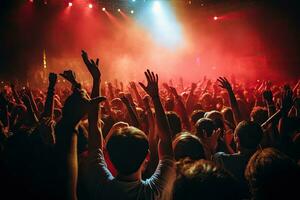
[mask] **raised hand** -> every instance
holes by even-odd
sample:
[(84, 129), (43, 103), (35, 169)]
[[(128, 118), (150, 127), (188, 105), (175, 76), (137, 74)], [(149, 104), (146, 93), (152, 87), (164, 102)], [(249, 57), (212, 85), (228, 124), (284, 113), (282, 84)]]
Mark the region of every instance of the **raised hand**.
[(58, 74), (61, 76), (71, 83), (73, 85), (71, 86), (77, 87), (79, 83), (76, 81), (76, 77), (74, 72), (71, 70), (68, 70), (64, 71), (65, 72)]
[(138, 90), (137, 89), (135, 82), (131, 81), (132, 82), (129, 82), (130, 87), (134, 90)]
[(179, 97), (178, 93), (177, 92), (176, 88), (172, 87), (170, 87), (170, 91), (175, 97)]
[(71, 121), (71, 123), (77, 124), (85, 114), (87, 114), (93, 107), (93, 105), (98, 104), (107, 99), (104, 97), (96, 97), (92, 99), (89, 96), (85, 90), (81, 90), (76, 88), (75, 90), (74, 88), (73, 94), (69, 96), (65, 102), (62, 112), (63, 118), (67, 117), (66, 118)]
[(57, 74), (53, 73), (49, 73), (49, 78), (48, 76), (49, 81), (49, 85), (50, 87), (54, 87), (57, 81)]
[(101, 77), (101, 73), (99, 69), (99, 60), (97, 57), (96, 62), (92, 59), (89, 59), (88, 56), (87, 51), (86, 53), (83, 49), (82, 51), (82, 58), (84, 62), (87, 67), (88, 70), (92, 76), (94, 80), (100, 80)]
[(157, 97), (159, 96), (158, 87), (158, 75), (156, 74), (153, 73), (155, 72), (150, 72), (150, 71), (148, 68), (147, 71), (144, 72), (145, 75), (147, 80), (147, 85), (146, 87), (143, 83), (139, 82), (140, 85), (148, 95), (152, 97), (152, 98)]
[(222, 88), (226, 89), (227, 90), (232, 90), (232, 87), (228, 80), (227, 81), (226, 77), (220, 77), (216, 80), (219, 82), (219, 86)]

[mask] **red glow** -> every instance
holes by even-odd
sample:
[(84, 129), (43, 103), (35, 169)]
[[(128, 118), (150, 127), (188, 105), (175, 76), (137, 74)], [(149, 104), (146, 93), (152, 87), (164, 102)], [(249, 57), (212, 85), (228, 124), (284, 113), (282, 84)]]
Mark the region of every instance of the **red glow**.
[(92, 6), (94, 5), (90, 4), (88, 6), (90, 9), (94, 7)]
[(32, 3), (33, 3), (34, 0), (28, 0)]

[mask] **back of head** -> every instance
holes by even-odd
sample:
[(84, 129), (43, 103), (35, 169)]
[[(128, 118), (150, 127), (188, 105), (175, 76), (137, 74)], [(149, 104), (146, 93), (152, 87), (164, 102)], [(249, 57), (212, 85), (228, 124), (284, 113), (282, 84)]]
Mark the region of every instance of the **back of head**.
[(178, 113), (171, 111), (167, 111), (169, 112), (166, 112), (167, 119), (169, 123), (170, 128), (172, 132), (172, 136), (174, 137), (174, 136), (182, 131), (181, 121), (180, 117), (176, 114)]
[(261, 125), (262, 124), (268, 119), (268, 111), (262, 107), (258, 106), (257, 106), (253, 108), (250, 114), (251, 120)]
[(203, 138), (204, 137), (204, 133), (206, 133), (206, 136), (210, 137), (215, 129), (215, 126), (213, 120), (206, 118), (203, 118), (199, 119), (195, 125), (196, 129), (196, 134), (199, 138)]
[(208, 118), (212, 120), (213, 120), (214, 124), (215, 124), (215, 128), (225, 129), (224, 128), (223, 116), (221, 112), (214, 110), (213, 111), (207, 112), (206, 112), (204, 116), (206, 117), (204, 118)]
[(201, 110), (194, 110), (191, 115), (191, 121), (193, 125), (197, 123), (196, 122), (200, 119), (204, 117), (205, 111)]
[(194, 161), (191, 162), (183, 159), (182, 163), (180, 163), (178, 171), (179, 171), (176, 181), (174, 182), (173, 193), (173, 200), (188, 200), (192, 199), (227, 200), (231, 200), (238, 199), (238, 194), (237, 183), (235, 179), (227, 172), (216, 167), (212, 162), (204, 160)]
[(198, 160), (203, 159), (205, 158), (204, 151), (203, 147), (198, 137), (187, 132), (183, 132), (183, 133), (178, 134), (173, 141), (173, 144), (172, 144), (174, 152), (175, 160), (181, 160), (179, 159), (189, 158), (193, 160)]
[(273, 148), (266, 148), (258, 151), (253, 155), (249, 161), (245, 171), (245, 176), (250, 186), (252, 194), (254, 199), (264, 199), (268, 200), (275, 199), (292, 199), (298, 195), (298, 188), (300, 181), (300, 169), (298, 165), (292, 160), (287, 156), (281, 152)]
[(227, 107), (223, 109), (222, 110), (221, 112), (225, 121), (230, 124), (231, 127), (233, 127), (235, 123), (232, 109), (229, 107)]
[(252, 149), (256, 149), (260, 143), (263, 135), (263, 132), (261, 128), (257, 123), (249, 121), (241, 121), (237, 126), (234, 133), (237, 138), (238, 138), (240, 147), (252, 150)]
[(130, 127), (126, 127), (120, 128), (115, 130), (109, 138), (107, 142), (106, 146), (110, 159), (114, 166), (120, 174), (126, 175), (130, 175), (138, 170), (145, 159), (148, 152), (149, 145), (148, 142), (147, 137), (144, 132), (134, 127), (128, 126)]

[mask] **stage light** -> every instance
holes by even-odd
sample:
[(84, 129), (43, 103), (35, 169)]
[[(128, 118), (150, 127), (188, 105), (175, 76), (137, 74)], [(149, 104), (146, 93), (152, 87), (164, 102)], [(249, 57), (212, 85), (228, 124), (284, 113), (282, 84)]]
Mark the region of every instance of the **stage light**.
[(104, 7), (103, 6), (102, 11), (106, 11), (106, 8)]
[(213, 19), (215, 20), (218, 20), (218, 17), (216, 16), (215, 15)]
[(69, 7), (73, 6), (72, 2), (69, 2), (68, 5)]
[(132, 0), (132, 2), (135, 2), (137, 0)]
[(133, 14), (134, 14), (134, 10), (131, 10), (130, 13)]
[(121, 9), (118, 9), (118, 12), (121, 12)]
[(90, 9), (93, 8), (93, 5), (90, 3), (88, 6)]
[(29, 0), (29, 2), (33, 3), (35, 1), (33, 0)]
[(157, 13), (161, 12), (161, 6), (159, 1), (155, 1), (153, 4), (152, 10), (156, 13)]

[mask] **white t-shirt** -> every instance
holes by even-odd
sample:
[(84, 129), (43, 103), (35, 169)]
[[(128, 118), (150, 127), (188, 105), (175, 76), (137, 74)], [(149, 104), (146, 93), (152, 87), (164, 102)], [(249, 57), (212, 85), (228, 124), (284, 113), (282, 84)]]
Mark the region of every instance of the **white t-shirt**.
[(160, 160), (155, 172), (149, 179), (130, 182), (122, 181), (112, 176), (112, 175), (108, 169), (104, 157), (103, 153), (100, 149), (96, 152), (92, 152), (89, 156), (89, 165), (88, 167), (90, 176), (90, 192), (94, 194), (91, 196), (97, 199), (112, 200), (116, 200), (120, 199), (125, 200), (156, 200), (158, 199), (167, 200), (171, 199), (173, 183), (176, 177), (176, 170), (175, 163), (173, 159), (169, 157), (165, 157)]

